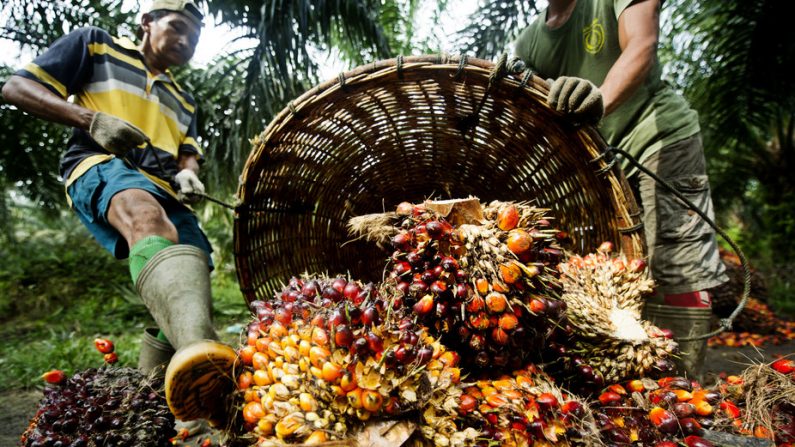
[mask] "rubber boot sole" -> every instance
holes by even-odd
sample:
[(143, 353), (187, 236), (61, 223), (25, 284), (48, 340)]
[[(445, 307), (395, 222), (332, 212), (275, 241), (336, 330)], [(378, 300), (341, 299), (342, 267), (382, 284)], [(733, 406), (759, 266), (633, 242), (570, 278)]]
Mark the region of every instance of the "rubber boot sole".
[(170, 409), (176, 418), (183, 421), (206, 419), (216, 426), (226, 422), (228, 399), (234, 389), (233, 370), (237, 357), (235, 352), (231, 347), (212, 340), (201, 340), (178, 350), (169, 363), (165, 376), (166, 398)]

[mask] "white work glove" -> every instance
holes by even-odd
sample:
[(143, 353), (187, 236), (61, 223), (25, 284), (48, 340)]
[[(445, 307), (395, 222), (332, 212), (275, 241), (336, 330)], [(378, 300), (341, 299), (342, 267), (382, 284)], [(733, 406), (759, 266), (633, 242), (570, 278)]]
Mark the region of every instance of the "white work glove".
[(122, 157), (130, 150), (139, 146), (144, 143), (150, 140), (140, 129), (126, 121), (109, 114), (101, 112), (96, 112), (93, 117), (89, 129), (90, 136), (103, 148), (109, 152), (117, 156)]
[(185, 204), (196, 204), (204, 198), (200, 194), (204, 194), (205, 191), (204, 186), (194, 171), (190, 169), (184, 169), (176, 174), (175, 181), (178, 187), (178, 199)]
[(574, 77), (562, 76), (552, 81), (547, 81), (550, 85), (547, 101), (552, 108), (581, 123), (590, 124), (597, 124), (602, 118), (604, 114), (603, 97), (597, 86), (585, 79)]

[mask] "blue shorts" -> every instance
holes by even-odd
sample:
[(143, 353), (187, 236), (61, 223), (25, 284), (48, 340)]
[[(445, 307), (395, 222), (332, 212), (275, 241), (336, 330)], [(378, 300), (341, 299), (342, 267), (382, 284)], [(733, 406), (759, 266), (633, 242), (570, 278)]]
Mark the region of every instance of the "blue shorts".
[(73, 207), (79, 218), (101, 245), (119, 259), (126, 259), (129, 255), (129, 248), (126, 240), (108, 221), (108, 212), (111, 200), (117, 193), (129, 189), (139, 189), (147, 191), (158, 201), (177, 230), (180, 244), (192, 245), (201, 249), (207, 254), (211, 270), (213, 266), (211, 255), (212, 248), (206, 236), (200, 228), (196, 216), (173, 196), (161, 189), (141, 173), (130, 167), (122, 159), (114, 158), (107, 162), (95, 165), (77, 179), (68, 187), (67, 192), (73, 203)]

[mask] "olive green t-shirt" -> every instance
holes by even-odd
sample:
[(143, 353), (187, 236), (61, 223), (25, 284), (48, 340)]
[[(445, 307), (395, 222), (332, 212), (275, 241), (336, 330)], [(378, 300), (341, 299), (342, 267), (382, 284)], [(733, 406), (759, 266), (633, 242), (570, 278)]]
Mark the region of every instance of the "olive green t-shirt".
[[(578, 0), (568, 21), (556, 29), (549, 29), (546, 25), (547, 10), (543, 11), (529, 27), (522, 31), (516, 43), (516, 55), (525, 61), (532, 69), (545, 78), (556, 78), (560, 76), (574, 76), (587, 79), (598, 85), (602, 84), (608, 72), (621, 53), (618, 36), (618, 16), (635, 0)], [(598, 128), (607, 142), (628, 152), (642, 161), (663, 147), (693, 135), (700, 131), (697, 114), (680, 95), (660, 79), (661, 67), (656, 59), (645, 82), (641, 84), (635, 93), (603, 120)], [(626, 173), (633, 176), (635, 169)]]

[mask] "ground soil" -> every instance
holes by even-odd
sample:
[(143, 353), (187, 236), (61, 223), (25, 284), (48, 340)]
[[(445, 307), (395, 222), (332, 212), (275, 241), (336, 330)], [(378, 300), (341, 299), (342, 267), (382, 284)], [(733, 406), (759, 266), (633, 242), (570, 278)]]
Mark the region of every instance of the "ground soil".
[[(708, 349), (707, 357), (705, 362), (706, 384), (710, 383), (720, 372), (735, 374), (740, 372), (752, 363), (762, 361), (771, 361), (777, 356), (795, 354), (795, 340), (781, 345), (770, 345), (759, 348), (747, 347), (737, 348), (717, 347)], [(0, 446), (16, 446), (20, 436), (24, 431), (34, 413), (38, 402), (42, 396), (41, 391), (17, 390), (12, 390), (0, 393)]]

